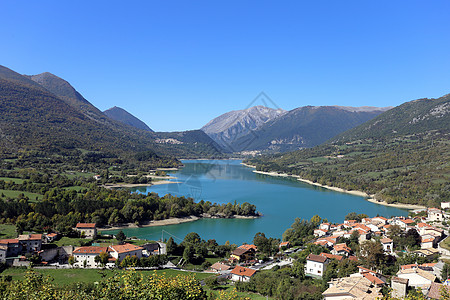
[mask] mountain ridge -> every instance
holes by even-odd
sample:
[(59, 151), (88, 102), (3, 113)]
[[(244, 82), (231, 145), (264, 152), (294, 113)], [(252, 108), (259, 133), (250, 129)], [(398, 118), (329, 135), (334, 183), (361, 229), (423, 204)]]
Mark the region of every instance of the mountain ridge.
[(110, 118), (123, 123), (134, 127), (140, 129), (147, 131), (154, 132), (149, 126), (139, 119), (124, 109), (116, 106), (113, 107), (107, 110), (103, 111), (103, 114)]

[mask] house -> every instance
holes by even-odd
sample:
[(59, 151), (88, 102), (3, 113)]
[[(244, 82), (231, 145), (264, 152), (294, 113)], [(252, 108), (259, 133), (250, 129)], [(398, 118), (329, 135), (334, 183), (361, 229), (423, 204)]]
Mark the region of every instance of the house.
[(326, 257), (331, 260), (332, 259), (336, 259), (337, 261), (341, 261), (344, 257), (339, 255), (335, 255), (327, 253), (322, 252), (320, 255)]
[(441, 210), (437, 208), (430, 208), (427, 210), (428, 216), (428, 220), (431, 221), (435, 221), (440, 222), (444, 220), (444, 216)]
[(406, 230), (408, 226), (410, 226), (415, 222), (411, 219), (407, 218), (400, 217), (402, 218), (395, 218), (392, 223), (392, 225), (396, 225), (400, 226), (403, 230)]
[(409, 269), (401, 270), (397, 273), (397, 277), (405, 279), (408, 279), (408, 285), (417, 288), (426, 289), (435, 281), (436, 277), (435, 275), (429, 272), (423, 270), (419, 268), (414, 268)]
[(120, 262), (121, 261), (126, 257), (129, 256), (135, 256), (138, 258), (142, 258), (142, 252), (144, 248), (132, 244), (126, 243), (127, 244), (119, 245), (113, 245), (109, 247), (109, 251), (111, 256)]
[(432, 235), (427, 234), (422, 236), (421, 237), (421, 249), (433, 248), (434, 247), (436, 238)]
[(450, 207), (450, 202), (441, 202), (441, 207), (444, 211), (444, 209), (449, 209)]
[(45, 235), (46, 242), (49, 243), (53, 242), (54, 241), (58, 238), (58, 234), (56, 233), (49, 233)]
[(368, 279), (363, 276), (359, 274), (355, 274), (348, 277), (343, 278), (333, 279), (329, 284), (329, 288), (322, 293), (325, 300), (358, 299), (363, 299), (367, 300), (372, 299), (374, 300), (382, 297), (381, 288), (373, 285)]
[(256, 272), (256, 270), (239, 266), (236, 266), (231, 272), (231, 280), (234, 281), (239, 281), (246, 282), (250, 281), (250, 279)]
[(285, 242), (283, 242), (279, 244), (279, 247), (280, 249), (285, 248), (287, 249), (291, 247), (291, 245), (289, 241)]
[(6, 246), (6, 257), (15, 257), (19, 256), (22, 252), (22, 245), (19, 241), (18, 239), (2, 239), (4, 240), (0, 240), (0, 245), (5, 246)]
[(319, 237), (325, 236), (326, 235), (328, 231), (323, 229), (315, 229), (314, 232), (314, 236)]
[(143, 253), (144, 255), (144, 251), (146, 256), (153, 255), (165, 254), (166, 253), (161, 253), (161, 247), (159, 243), (155, 242), (156, 243), (148, 243), (141, 246), (143, 249)]
[(331, 226), (330, 223), (322, 223), (319, 225), (319, 229), (323, 229), (324, 230), (329, 231)]
[(392, 291), (391, 293), (392, 297), (399, 298), (407, 297), (406, 296), (406, 294), (409, 280), (405, 278), (401, 278), (394, 276), (391, 279), (391, 285)]
[(322, 277), (324, 272), (325, 272), (327, 264), (329, 263), (329, 259), (325, 256), (312, 254), (309, 254), (306, 260), (305, 273), (308, 276), (315, 276)]
[(336, 244), (331, 252), (333, 253), (331, 254), (340, 255), (349, 256), (352, 250), (344, 243), (340, 243), (342, 244)]
[(18, 239), (21, 244), (22, 244), (23, 250), (27, 253), (37, 252), (41, 250), (42, 242), (42, 234), (27, 234), (25, 235), (19, 235)]
[(231, 267), (228, 265), (218, 262), (216, 262), (209, 268), (213, 271), (217, 273), (222, 273), (220, 272), (228, 271)]
[(236, 249), (244, 249), (248, 250), (249, 249), (253, 249), (256, 253), (257, 249), (257, 246), (256, 246), (252, 244), (244, 244), (240, 246)]
[[(376, 282), (374, 283), (380, 286), (385, 284), (387, 279), (385, 276), (377, 272), (358, 265), (359, 273), (360, 274), (367, 277), (371, 282)], [(377, 278), (379, 280), (374, 279), (373, 277)]]
[(433, 284), (432, 282), (429, 291), (428, 289), (427, 299), (444, 299), (441, 297), (441, 293), (443, 289), (447, 289), (447, 293), (449, 293), (450, 295), (450, 286), (433, 282)]
[(418, 256), (427, 258), (432, 259), (438, 256), (440, 251), (434, 248), (428, 248), (426, 249), (422, 249), (414, 251), (413, 253), (418, 255)]
[(373, 218), (372, 219), (372, 224), (377, 225), (379, 223), (384, 224), (382, 225), (387, 225), (387, 218), (381, 217), (382, 216), (378, 216)]
[(79, 232), (87, 238), (95, 238), (97, 234), (97, 230), (96, 225), (95, 223), (77, 223), (75, 230)]
[(237, 248), (231, 252), (230, 259), (236, 261), (241, 262), (245, 261), (254, 260), (256, 252), (254, 248), (248, 247), (241, 248), (242, 246)]
[(99, 255), (103, 252), (108, 253), (109, 251), (108, 247), (92, 246), (85, 246), (83, 247), (79, 247), (74, 250), (73, 253), (75, 260), (74, 266), (79, 267), (90, 268), (94, 268), (98, 267), (98, 265), (95, 261), (95, 257)]
[(332, 236), (330, 237), (323, 237), (318, 239), (314, 244), (317, 244), (331, 248), (335, 243), (336, 245), (337, 236)]
[(392, 255), (394, 253), (393, 248), (393, 240), (388, 238), (383, 238), (379, 240), (383, 246), (384, 252), (387, 254)]

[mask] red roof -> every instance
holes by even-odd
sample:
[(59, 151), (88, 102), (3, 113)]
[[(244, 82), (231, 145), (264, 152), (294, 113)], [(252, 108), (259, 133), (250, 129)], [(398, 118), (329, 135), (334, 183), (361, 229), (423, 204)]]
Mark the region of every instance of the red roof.
[(77, 223), (76, 228), (96, 228), (96, 223)]
[(249, 277), (253, 276), (256, 272), (256, 270), (243, 267), (239, 266), (236, 266), (231, 272), (231, 274), (234, 274), (240, 276), (245, 276)]
[(340, 243), (342, 244), (338, 244), (334, 246), (334, 250), (339, 252), (340, 251), (344, 251), (350, 253), (351, 251), (351, 249), (344, 243)]
[(335, 259), (339, 261), (341, 261), (343, 258), (343, 256), (330, 254), (328, 253), (322, 253), (319, 255), (324, 256), (330, 259)]
[(376, 284), (377, 285), (381, 285), (385, 283), (384, 281), (383, 281), (379, 278), (373, 275), (368, 272), (364, 272), (363, 275), (363, 276), (367, 279), (372, 283)]
[(136, 246), (132, 244), (127, 243), (123, 245), (114, 245), (110, 246), (111, 249), (118, 253), (125, 253), (138, 250), (143, 250), (143, 248), (138, 246)]
[(325, 256), (317, 255), (313, 254), (309, 254), (307, 258), (307, 260), (323, 263), (327, 260), (327, 257)]
[(85, 247), (80, 247), (74, 250), (73, 253), (76, 254), (99, 254), (102, 252), (108, 252), (108, 247), (92, 246), (83, 246)]
[(17, 239), (2, 239), (1, 241), (0, 239), (0, 244), (7, 244), (11, 243), (11, 244), (15, 243), (19, 243), (19, 240)]
[(254, 249), (256, 252), (257, 248), (255, 245), (251, 244), (252, 245), (246, 244), (240, 246), (236, 249), (246, 249), (244, 250)]

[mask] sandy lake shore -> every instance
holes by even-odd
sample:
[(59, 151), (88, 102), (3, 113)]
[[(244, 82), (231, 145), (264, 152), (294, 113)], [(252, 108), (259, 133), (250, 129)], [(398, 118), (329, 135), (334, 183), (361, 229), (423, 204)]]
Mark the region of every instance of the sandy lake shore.
[[(169, 219), (149, 221), (149, 222), (139, 225), (139, 226), (133, 223), (127, 223), (120, 226), (107, 227), (99, 228), (99, 230), (117, 230), (131, 228), (136, 228), (147, 227), (160, 226), (175, 225), (183, 223), (196, 221), (202, 218), (219, 219), (221, 217), (204, 217), (190, 216), (183, 218), (169, 218)], [(255, 219), (261, 216), (242, 216), (236, 215), (230, 218), (243, 219)]]
[[(312, 185), (317, 186), (331, 190), (339, 192), (346, 193), (363, 197), (368, 201), (377, 204), (382, 205), (399, 208), (410, 209), (417, 209), (426, 208), (425, 206), (409, 204), (404, 204), (398, 203), (390, 204), (384, 201), (379, 201), (374, 199), (374, 195), (370, 195), (366, 193), (361, 191), (351, 190), (346, 190), (341, 188), (330, 186), (324, 185), (307, 180), (300, 177), (296, 175), (290, 175), (282, 173), (272, 172), (268, 172), (258, 171), (254, 170), (253, 172), (259, 174), (282, 177), (291, 177), (295, 178), (300, 181)], [(249, 167), (254, 168), (256, 167), (246, 164), (242, 163), (243, 165)]]
[(127, 188), (140, 187), (157, 185), (168, 184), (181, 183), (181, 182), (165, 180), (160, 180), (158, 181), (152, 181), (151, 183), (137, 184), (125, 184), (127, 183), (121, 184), (108, 184), (102, 186), (105, 188)]

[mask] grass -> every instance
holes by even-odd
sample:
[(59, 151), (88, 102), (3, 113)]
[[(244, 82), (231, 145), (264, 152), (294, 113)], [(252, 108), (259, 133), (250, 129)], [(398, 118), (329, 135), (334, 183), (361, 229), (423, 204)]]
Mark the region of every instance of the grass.
[[(125, 272), (121, 270), (108, 270), (86, 269), (32, 269), (36, 272), (53, 278), (53, 283), (58, 286), (62, 286), (80, 282), (88, 283), (91, 282), (97, 282), (112, 276), (116, 272)], [(148, 271), (137, 271), (143, 273), (144, 276), (149, 276), (155, 272), (160, 275), (163, 275), (167, 277), (174, 277), (178, 275), (192, 275), (199, 281), (211, 276), (211, 274), (204, 273), (186, 272), (169, 269), (164, 270)], [(26, 268), (8, 268), (0, 275), (11, 275), (13, 280), (22, 280), (27, 270)]]
[(0, 180), (2, 180), (6, 182), (13, 182), (17, 184), (21, 184), (25, 181), (22, 179), (16, 178), (4, 177), (0, 177)]
[(58, 246), (67, 246), (69, 245), (78, 246), (80, 245), (80, 241), (84, 241), (82, 242), (88, 241), (88, 239), (80, 238), (75, 238), (63, 237), (57, 241), (53, 242)]
[(38, 201), (39, 199), (40, 201), (43, 197), (44, 196), (39, 194), (30, 192), (11, 190), (0, 190), (0, 195), (5, 195), (5, 197), (14, 198), (18, 198), (19, 195), (22, 194), (30, 199), (31, 202), (35, 201), (37, 196)]
[(445, 240), (440, 243), (440, 245), (441, 247), (446, 249), (450, 251), (450, 237), (447, 237)]
[(5, 224), (0, 224), (0, 239), (4, 239), (15, 238), (17, 237), (17, 234), (15, 225)]

